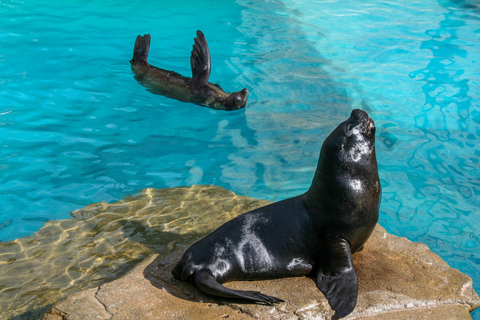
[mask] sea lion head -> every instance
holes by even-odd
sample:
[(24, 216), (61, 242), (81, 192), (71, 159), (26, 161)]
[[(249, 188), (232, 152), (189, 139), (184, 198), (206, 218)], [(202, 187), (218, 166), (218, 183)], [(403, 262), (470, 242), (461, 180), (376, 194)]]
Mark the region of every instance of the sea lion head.
[(378, 199), (381, 192), (375, 150), (375, 124), (365, 111), (354, 109), (348, 119), (343, 122), (327, 137), (322, 146), (316, 171), (310, 188), (307, 194), (307, 200), (313, 207), (320, 208), (343, 205), (347, 206), (353, 206), (365, 200), (370, 202), (374, 206), (378, 206)]
[(238, 92), (234, 92), (228, 96), (225, 100), (222, 101), (222, 104), (225, 110), (235, 110), (240, 109), (246, 106), (246, 104), (249, 92), (248, 89), (245, 88)]
[(331, 158), (328, 160), (342, 163), (343, 166), (348, 163), (357, 166), (362, 166), (363, 163), (368, 166), (372, 165), (371, 161), (375, 161), (375, 171), (376, 169), (375, 144), (375, 126), (374, 122), (364, 110), (354, 109), (349, 118), (338, 126), (327, 138), (323, 144), (321, 158)]

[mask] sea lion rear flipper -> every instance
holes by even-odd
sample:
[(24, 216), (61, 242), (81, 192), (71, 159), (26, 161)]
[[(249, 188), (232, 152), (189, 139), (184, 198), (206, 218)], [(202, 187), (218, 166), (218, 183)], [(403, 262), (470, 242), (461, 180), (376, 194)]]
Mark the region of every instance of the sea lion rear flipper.
[(198, 30), (196, 34), (197, 36), (194, 40), (193, 50), (192, 50), (190, 59), (192, 72), (192, 82), (194, 89), (198, 89), (205, 85), (207, 86), (211, 68), (210, 61), (210, 54), (207, 42), (205, 37), (202, 32)]
[(331, 307), (336, 311), (336, 315), (341, 318), (352, 312), (357, 302), (358, 292), (358, 279), (354, 268), (350, 246), (346, 240), (337, 237), (326, 245), (327, 251), (327, 260), (319, 269), (317, 276), (317, 286), (321, 292), (325, 295), (328, 300)]
[(245, 299), (266, 304), (272, 306), (276, 303), (284, 302), (283, 300), (275, 297), (266, 295), (255, 291), (251, 291), (233, 290), (225, 287), (219, 283), (217, 281), (210, 271), (206, 269), (201, 269), (203, 270), (196, 271), (194, 275), (194, 280), (197, 287), (204, 292), (211, 295), (229, 298)]
[(129, 61), (133, 64), (148, 66), (149, 65), (147, 61), (151, 38), (149, 34), (147, 34), (143, 36), (138, 35), (135, 43), (134, 48), (133, 59)]

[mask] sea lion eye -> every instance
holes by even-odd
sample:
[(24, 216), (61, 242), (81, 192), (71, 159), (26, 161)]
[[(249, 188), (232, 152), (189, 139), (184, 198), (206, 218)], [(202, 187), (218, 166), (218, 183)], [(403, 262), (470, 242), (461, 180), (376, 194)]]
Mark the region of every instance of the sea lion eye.
[(241, 97), (237, 96), (235, 99), (236, 103), (240, 103), (241, 101)]

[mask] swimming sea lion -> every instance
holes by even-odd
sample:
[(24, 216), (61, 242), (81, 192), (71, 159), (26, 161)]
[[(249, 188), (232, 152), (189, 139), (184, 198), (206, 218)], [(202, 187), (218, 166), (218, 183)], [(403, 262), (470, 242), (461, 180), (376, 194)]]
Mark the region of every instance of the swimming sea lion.
[(207, 106), (214, 109), (229, 110), (234, 110), (242, 108), (246, 106), (249, 91), (245, 88), (240, 91), (229, 94), (225, 93), (219, 86), (208, 82), (211, 68), (209, 48), (205, 37), (201, 31), (197, 31), (197, 38), (195, 38), (190, 60), (192, 72), (192, 78), (185, 77), (175, 72), (158, 68), (150, 65), (147, 61), (151, 38), (149, 34), (142, 36), (137, 36), (134, 48), (133, 58), (130, 62), (136, 79), (148, 88), (154, 93), (185, 102), (189, 102)]
[(300, 276), (315, 276), (317, 286), (324, 294), (339, 318), (352, 312), (357, 302), (358, 282), (351, 254), (362, 249), (378, 221), (381, 192), (375, 150), (375, 124), (365, 111), (354, 109), (349, 118), (338, 126), (323, 143), (316, 171), (311, 186), (306, 193), (243, 214), (229, 221), (189, 248), (172, 271), (175, 278), (192, 281), (198, 288), (208, 294), (228, 298), (241, 298), (270, 305), (284, 301), (258, 292), (233, 290), (220, 285), (233, 280), (255, 280), (269, 278)]

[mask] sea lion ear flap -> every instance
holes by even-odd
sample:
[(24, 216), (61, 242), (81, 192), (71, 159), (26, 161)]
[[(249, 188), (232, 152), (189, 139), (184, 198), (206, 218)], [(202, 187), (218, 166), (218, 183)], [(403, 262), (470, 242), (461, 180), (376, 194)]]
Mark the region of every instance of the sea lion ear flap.
[(317, 276), (316, 283), (318, 288), (327, 298), (332, 309), (336, 311), (335, 315), (339, 318), (344, 317), (352, 312), (356, 305), (358, 294), (358, 279), (354, 268), (350, 245), (346, 240), (337, 238), (325, 246), (326, 254), (326, 260), (323, 266), (320, 267)]
[(194, 89), (198, 89), (205, 85), (207, 86), (211, 68), (209, 48), (205, 37), (199, 29), (196, 34), (198, 35), (194, 40), (193, 50), (192, 50), (190, 59), (192, 72), (192, 83)]

